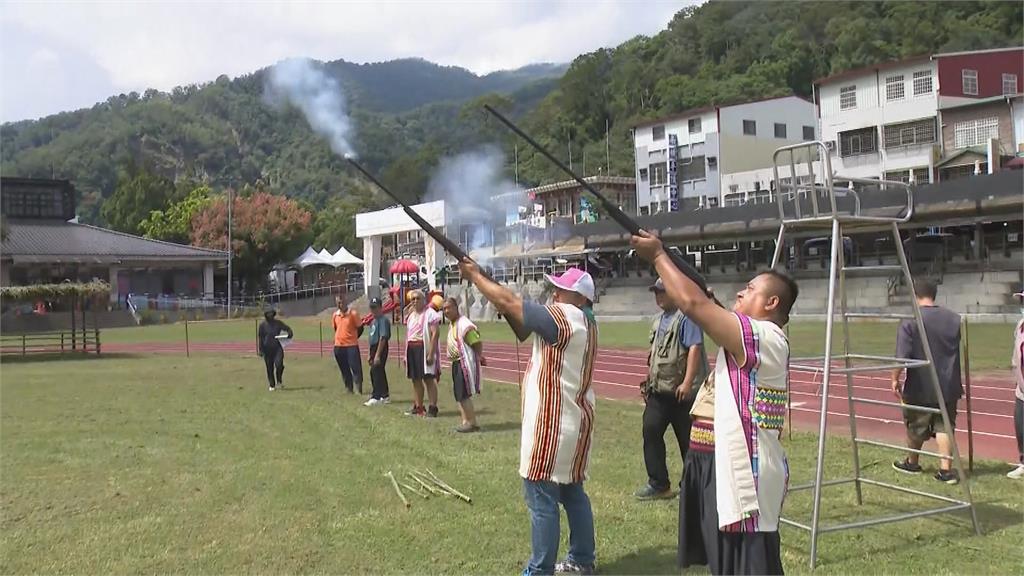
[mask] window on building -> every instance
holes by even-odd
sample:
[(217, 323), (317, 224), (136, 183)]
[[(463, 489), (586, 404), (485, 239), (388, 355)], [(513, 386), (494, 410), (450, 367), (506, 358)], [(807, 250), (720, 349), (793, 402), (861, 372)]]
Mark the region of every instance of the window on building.
[(998, 117), (992, 117), (988, 118), (978, 119), (954, 123), (954, 148), (963, 148), (971, 146), (984, 145), (989, 139), (998, 137)]
[(710, 208), (714, 208), (718, 207), (719, 203), (719, 198), (717, 197), (708, 197), (707, 199), (708, 207)]
[(723, 200), (723, 206), (729, 207), (730, 206), (738, 206), (742, 205), (746, 203), (746, 194), (743, 192), (734, 192), (732, 193), (726, 194)]
[(669, 204), (668, 201), (661, 201), (659, 205), (659, 211), (663, 212), (667, 212), (669, 208)]
[(646, 168), (641, 168), (639, 171), (639, 176), (641, 181), (643, 182), (647, 182), (648, 180), (648, 169)]
[(644, 206), (640, 208), (640, 214), (638, 215), (645, 216), (649, 214), (649, 208), (648, 206)]
[(651, 186), (659, 186), (667, 184), (667, 167), (665, 163), (650, 164), (650, 182)]
[(803, 141), (813, 141), (815, 138), (815, 130), (813, 126), (803, 126), (802, 131)]
[(930, 94), (932, 93), (932, 74), (930, 70), (926, 70), (924, 71), (919, 71), (914, 73), (913, 78), (913, 90), (914, 96), (918, 96)]
[(893, 101), (905, 99), (905, 92), (904, 75), (894, 75), (886, 78), (886, 101)]
[(894, 181), (907, 183), (911, 183), (911, 171), (913, 174), (913, 182), (917, 184), (927, 184), (930, 182), (929, 175), (929, 169), (926, 167), (913, 169), (885, 172), (884, 179), (888, 181)]
[(688, 131), (692, 134), (699, 133), (702, 131), (700, 118), (692, 118), (688, 120)]
[(932, 143), (936, 141), (936, 125), (935, 118), (929, 118), (924, 120), (884, 126), (883, 130), (884, 136), (884, 145), (886, 149), (922, 144)]
[(962, 73), (963, 93), (966, 95), (978, 95), (978, 76), (976, 70), (964, 69), (963, 68)]
[(652, 126), (652, 140), (656, 141), (665, 139), (665, 126), (663, 125)]
[(856, 85), (851, 85), (840, 89), (840, 110), (846, 110), (856, 108), (857, 104), (856, 99)]
[(748, 135), (756, 135), (756, 122), (753, 120), (743, 120), (743, 134)]
[(1017, 75), (1004, 73), (1002, 76), (1002, 95), (1012, 95), (1017, 93)]
[(877, 152), (876, 132), (874, 128), (866, 128), (864, 129), (856, 130), (840, 133), (840, 156), (843, 157), (853, 156)]
[(691, 162), (681, 162), (677, 164), (677, 169), (679, 174), (678, 181), (688, 181), (704, 179), (706, 178), (705, 156), (694, 156)]
[(569, 216), (573, 214), (572, 205), (572, 198), (563, 197), (559, 199), (558, 204), (558, 216)]
[(787, 137), (787, 129), (786, 124), (782, 123), (774, 123), (774, 134), (775, 138), (779, 138), (784, 139)]

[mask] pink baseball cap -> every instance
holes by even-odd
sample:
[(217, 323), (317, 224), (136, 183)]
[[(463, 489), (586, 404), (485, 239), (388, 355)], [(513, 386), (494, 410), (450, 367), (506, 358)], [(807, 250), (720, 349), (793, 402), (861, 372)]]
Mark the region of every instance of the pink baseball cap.
[(564, 290), (578, 293), (582, 295), (592, 302), (595, 300), (595, 286), (592, 278), (590, 274), (578, 268), (568, 268), (561, 276), (545, 275), (545, 279), (553, 285)]

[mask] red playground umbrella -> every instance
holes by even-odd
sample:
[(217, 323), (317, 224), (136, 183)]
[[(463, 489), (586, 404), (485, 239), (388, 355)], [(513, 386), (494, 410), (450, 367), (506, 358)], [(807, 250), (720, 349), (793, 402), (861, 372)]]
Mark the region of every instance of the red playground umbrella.
[(395, 261), (390, 267), (388, 272), (391, 274), (415, 274), (419, 272), (419, 266), (415, 262), (405, 259)]

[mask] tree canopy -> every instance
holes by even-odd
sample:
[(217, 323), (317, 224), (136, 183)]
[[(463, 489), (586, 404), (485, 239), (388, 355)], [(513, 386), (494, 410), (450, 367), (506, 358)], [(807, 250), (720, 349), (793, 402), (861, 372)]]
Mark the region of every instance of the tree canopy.
[[(313, 216), (296, 201), (283, 196), (263, 191), (232, 195), (232, 261), (239, 278), (252, 288), (262, 285), (266, 274), (275, 264), (292, 260), (311, 241)], [(209, 202), (195, 214), (192, 220), (192, 242), (198, 246), (216, 249), (224, 249), (227, 239), (227, 196), (221, 196)]]

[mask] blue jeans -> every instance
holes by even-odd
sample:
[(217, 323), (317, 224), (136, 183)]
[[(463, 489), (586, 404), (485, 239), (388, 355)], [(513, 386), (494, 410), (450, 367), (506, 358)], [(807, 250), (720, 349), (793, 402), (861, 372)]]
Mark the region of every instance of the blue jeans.
[(595, 561), (595, 541), (593, 515), (590, 502), (582, 483), (570, 484), (559, 484), (547, 481), (532, 481), (524, 479), (524, 496), (531, 518), (531, 557), (523, 575), (544, 575), (553, 574), (560, 540), (559, 503), (565, 509), (570, 531), (568, 560), (581, 565), (593, 565)]

